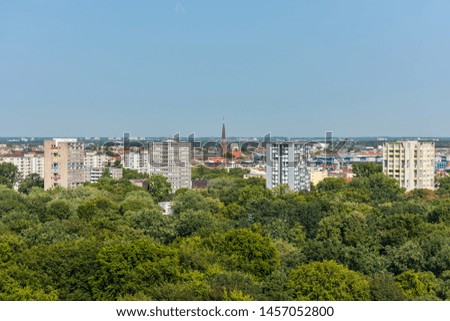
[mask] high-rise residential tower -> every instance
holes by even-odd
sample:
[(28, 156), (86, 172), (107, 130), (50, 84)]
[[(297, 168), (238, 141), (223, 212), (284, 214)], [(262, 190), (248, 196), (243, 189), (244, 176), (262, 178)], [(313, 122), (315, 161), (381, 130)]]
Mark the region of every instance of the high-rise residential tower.
[(408, 191), (415, 189), (434, 189), (435, 153), (435, 146), (434, 142), (413, 141), (400, 141), (396, 142), (386, 142), (383, 147), (383, 173), (399, 181), (400, 186), (404, 188)]
[(291, 190), (295, 191), (306, 190), (310, 191), (310, 174), (308, 165), (309, 153), (308, 147), (303, 143), (290, 141), (288, 142), (269, 142), (266, 146), (266, 187), (271, 189), (280, 184), (287, 184)]
[(74, 187), (81, 185), (85, 182), (84, 161), (84, 144), (76, 139), (54, 139), (50, 140), (44, 141), (44, 188), (49, 189), (53, 187), (59, 186), (67, 188)]
[(191, 142), (181, 142), (173, 139), (169, 139), (162, 142), (153, 142), (149, 145), (147, 170), (150, 175), (160, 174), (166, 177), (172, 186), (172, 190), (174, 191), (180, 188), (192, 188), (191, 175)]

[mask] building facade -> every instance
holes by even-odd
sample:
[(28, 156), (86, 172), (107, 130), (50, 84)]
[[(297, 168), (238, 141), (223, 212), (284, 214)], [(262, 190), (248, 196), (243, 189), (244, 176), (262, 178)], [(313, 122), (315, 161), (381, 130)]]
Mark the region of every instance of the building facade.
[(114, 158), (109, 156), (104, 153), (99, 153), (95, 151), (89, 151), (91, 152), (86, 152), (84, 156), (84, 166), (87, 168), (91, 168), (103, 170), (104, 168), (108, 167), (108, 165), (114, 162)]
[(309, 148), (302, 143), (296, 142), (271, 142), (266, 144), (266, 187), (270, 189), (282, 184), (287, 184), (291, 190), (296, 191), (305, 190), (310, 191), (310, 175), (308, 163), (309, 157)]
[(45, 190), (58, 186), (69, 188), (81, 185), (85, 182), (84, 151), (84, 144), (74, 139), (54, 139), (50, 140), (44, 141), (44, 186)]
[(172, 190), (175, 191), (180, 188), (192, 188), (191, 173), (191, 143), (187, 142), (181, 142), (171, 139), (162, 142), (153, 142), (149, 145), (148, 154), (148, 162), (146, 166), (149, 175), (153, 175), (160, 174), (166, 177), (172, 186)]
[(413, 141), (401, 141), (397, 142), (388, 142), (383, 145), (383, 173), (395, 179), (399, 182), (400, 186), (404, 188), (408, 191), (415, 189), (428, 189), (433, 190), (435, 186), (434, 178), (435, 174), (435, 146), (434, 142)]
[(148, 150), (144, 149), (139, 149), (135, 148), (137, 149), (132, 149), (128, 151), (122, 155), (121, 160), (124, 165), (125, 168), (131, 169), (135, 170), (139, 172), (145, 172), (147, 171), (149, 155)]
[(93, 183), (97, 183), (102, 176), (105, 170), (107, 169), (109, 173), (109, 176), (114, 179), (120, 179), (123, 177), (123, 173), (122, 168), (107, 167), (101, 168), (103, 169), (86, 167), (85, 170), (85, 181), (88, 182)]
[(22, 155), (5, 155), (0, 157), (0, 163), (11, 163), (16, 166), (20, 174), (22, 179), (24, 179), (29, 175), (33, 173), (37, 173), (40, 177), (44, 178), (44, 155), (42, 154), (30, 153), (26, 153)]
[(310, 173), (310, 182), (315, 186), (325, 179), (329, 177), (329, 174), (327, 170), (321, 167), (314, 167), (316, 168), (311, 168)]

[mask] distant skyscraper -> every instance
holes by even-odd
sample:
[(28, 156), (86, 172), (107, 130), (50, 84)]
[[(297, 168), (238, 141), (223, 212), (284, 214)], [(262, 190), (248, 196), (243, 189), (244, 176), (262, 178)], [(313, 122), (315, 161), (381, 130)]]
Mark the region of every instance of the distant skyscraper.
[(84, 144), (74, 139), (56, 139), (44, 141), (44, 156), (45, 160), (44, 165), (44, 188), (47, 189), (58, 186), (65, 187), (75, 187), (81, 185), (85, 182), (84, 157)]
[(310, 191), (310, 174), (308, 166), (309, 150), (305, 144), (289, 141), (291, 142), (270, 142), (266, 144), (266, 187), (270, 189), (282, 184), (287, 184), (291, 190), (295, 191), (306, 190)]
[(397, 142), (385, 142), (383, 149), (383, 172), (390, 177), (394, 178), (399, 182), (401, 187), (404, 187), (408, 191), (415, 189), (434, 189), (435, 153), (435, 146), (434, 142), (409, 141), (401, 141)]

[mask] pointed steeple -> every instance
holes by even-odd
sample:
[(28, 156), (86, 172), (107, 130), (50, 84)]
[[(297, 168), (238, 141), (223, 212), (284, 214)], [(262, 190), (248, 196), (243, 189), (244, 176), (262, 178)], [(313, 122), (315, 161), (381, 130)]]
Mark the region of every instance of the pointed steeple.
[(223, 117), (222, 132), (222, 141), (226, 141), (226, 135), (225, 126), (224, 117)]
[(222, 153), (224, 155), (222, 155), (224, 158), (227, 152), (227, 143), (226, 134), (224, 118), (223, 116), (222, 133), (221, 139)]

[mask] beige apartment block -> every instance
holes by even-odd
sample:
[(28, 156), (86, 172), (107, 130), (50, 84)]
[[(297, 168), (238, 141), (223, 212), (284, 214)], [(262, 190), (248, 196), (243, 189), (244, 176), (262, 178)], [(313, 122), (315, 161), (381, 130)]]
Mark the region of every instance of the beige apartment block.
[(69, 188), (81, 185), (85, 182), (84, 159), (84, 144), (74, 139), (53, 139), (44, 142), (44, 156), (45, 160), (44, 179), (44, 186), (45, 190), (58, 186)]
[(401, 141), (397, 142), (388, 142), (383, 145), (383, 173), (397, 180), (401, 184), (399, 185), (409, 191), (416, 189), (428, 189), (433, 190), (435, 187), (434, 179), (435, 173), (435, 146), (434, 142), (415, 141)]
[(310, 179), (311, 183), (315, 186), (326, 178), (328, 178), (328, 171), (323, 169), (324, 168), (312, 168), (310, 174)]

